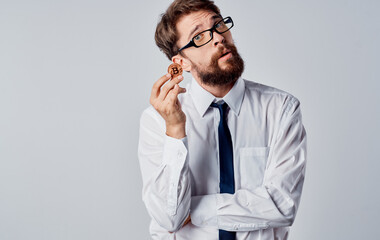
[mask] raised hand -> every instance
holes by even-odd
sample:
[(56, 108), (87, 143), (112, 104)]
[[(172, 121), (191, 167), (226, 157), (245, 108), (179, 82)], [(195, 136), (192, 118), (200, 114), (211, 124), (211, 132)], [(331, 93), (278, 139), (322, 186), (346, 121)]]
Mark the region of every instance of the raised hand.
[(151, 94), (150, 101), (151, 104), (164, 119), (166, 123), (166, 134), (171, 137), (180, 139), (186, 136), (185, 127), (186, 120), (186, 116), (182, 110), (180, 103), (178, 100), (178, 95), (187, 91), (185, 88), (181, 88), (178, 84), (183, 80), (183, 76), (180, 75), (170, 80), (171, 76), (169, 73), (160, 78), (154, 83)]

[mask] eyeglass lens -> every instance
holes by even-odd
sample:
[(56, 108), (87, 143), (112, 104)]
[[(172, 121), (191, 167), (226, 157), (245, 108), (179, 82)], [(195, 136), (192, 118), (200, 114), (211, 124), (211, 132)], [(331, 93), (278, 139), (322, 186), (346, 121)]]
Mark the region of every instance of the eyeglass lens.
[[(200, 46), (205, 44), (209, 42), (212, 38), (212, 32), (211, 30), (207, 30), (209, 31), (202, 32), (194, 37), (193, 39), (194, 43), (196, 46)], [(232, 22), (230, 18), (226, 18), (228, 19), (224, 19), (216, 24), (214, 27), (215, 30), (219, 33), (223, 33), (227, 31), (231, 28), (233, 23)]]

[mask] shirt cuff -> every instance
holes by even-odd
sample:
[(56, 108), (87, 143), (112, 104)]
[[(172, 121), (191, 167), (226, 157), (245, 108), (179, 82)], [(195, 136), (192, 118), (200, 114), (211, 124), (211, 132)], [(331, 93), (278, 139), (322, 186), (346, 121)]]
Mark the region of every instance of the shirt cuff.
[(166, 136), (165, 141), (163, 155), (163, 163), (164, 165), (168, 165), (177, 166), (177, 167), (181, 168), (186, 158), (187, 152), (187, 137), (185, 137), (181, 139), (177, 139), (172, 137)]
[(213, 195), (193, 196), (191, 199), (191, 214), (190, 212), (191, 220), (192, 224), (198, 226), (198, 227), (205, 226), (212, 226), (216, 227), (218, 226), (217, 219), (217, 203), (216, 194), (211, 194)]
[(173, 216), (177, 213), (178, 200), (179, 190), (178, 192), (180, 182), (181, 174), (183, 169), (187, 169), (186, 163), (187, 149), (187, 137), (180, 139), (173, 138), (166, 135), (163, 154), (163, 163), (170, 173), (169, 183), (169, 187), (167, 199), (167, 209), (169, 214)]

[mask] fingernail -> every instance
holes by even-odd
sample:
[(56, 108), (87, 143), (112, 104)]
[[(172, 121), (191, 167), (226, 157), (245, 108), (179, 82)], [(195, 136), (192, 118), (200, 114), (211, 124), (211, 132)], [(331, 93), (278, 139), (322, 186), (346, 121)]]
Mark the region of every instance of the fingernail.
[(183, 76), (181, 75), (177, 77), (179, 78), (177, 79), (182, 80), (183, 78)]
[(167, 72), (166, 77), (171, 77), (171, 75), (172, 74), (168, 73)]

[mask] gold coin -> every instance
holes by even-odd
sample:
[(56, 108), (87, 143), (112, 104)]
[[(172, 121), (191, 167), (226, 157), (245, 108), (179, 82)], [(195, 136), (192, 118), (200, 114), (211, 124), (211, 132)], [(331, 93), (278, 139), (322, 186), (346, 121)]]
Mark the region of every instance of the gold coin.
[(180, 75), (182, 75), (183, 71), (181, 65), (180, 65), (176, 63), (172, 63), (168, 68), (168, 74), (169, 72), (172, 76), (172, 78), (174, 78)]

